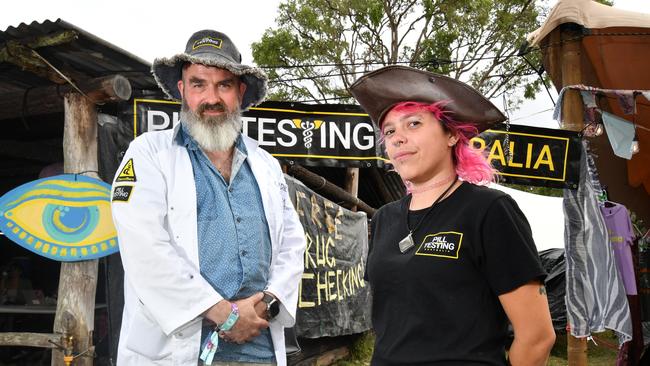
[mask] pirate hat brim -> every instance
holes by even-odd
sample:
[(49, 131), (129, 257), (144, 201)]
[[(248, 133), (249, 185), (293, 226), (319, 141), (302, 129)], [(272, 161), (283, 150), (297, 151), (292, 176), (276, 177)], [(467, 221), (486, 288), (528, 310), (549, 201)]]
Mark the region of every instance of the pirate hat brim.
[(410, 101), (428, 103), (445, 102), (445, 110), (450, 112), (450, 117), (455, 121), (475, 124), (479, 133), (498, 123), (505, 121), (506, 117), (496, 106), (472, 87), (455, 79), (445, 76), (404, 66), (392, 65), (371, 72), (362, 76), (350, 86), (350, 91), (375, 124), (380, 127), (385, 114), (395, 105), (401, 102)]

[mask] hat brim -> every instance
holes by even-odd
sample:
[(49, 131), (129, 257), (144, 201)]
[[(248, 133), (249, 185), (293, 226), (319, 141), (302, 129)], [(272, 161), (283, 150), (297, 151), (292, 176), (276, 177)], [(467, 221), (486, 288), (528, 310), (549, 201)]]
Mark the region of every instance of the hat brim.
[(159, 58), (154, 60), (151, 71), (155, 79), (159, 86), (171, 99), (179, 101), (182, 99), (177, 85), (182, 76), (182, 65), (187, 62), (201, 64), (225, 69), (240, 77), (241, 81), (247, 86), (241, 104), (241, 110), (244, 111), (251, 107), (259, 104), (265, 99), (267, 92), (267, 76), (261, 69), (241, 64), (219, 55), (210, 54), (209, 57), (192, 56), (185, 53), (181, 53), (169, 58)]
[(450, 117), (456, 121), (474, 124), (479, 133), (498, 123), (505, 121), (506, 117), (496, 106), (472, 87), (455, 79), (445, 76), (404, 66), (392, 65), (374, 71), (364, 75), (352, 84), (350, 91), (375, 124), (380, 127), (385, 114), (395, 105), (401, 102), (410, 101), (428, 103), (445, 102), (445, 110), (450, 112)]

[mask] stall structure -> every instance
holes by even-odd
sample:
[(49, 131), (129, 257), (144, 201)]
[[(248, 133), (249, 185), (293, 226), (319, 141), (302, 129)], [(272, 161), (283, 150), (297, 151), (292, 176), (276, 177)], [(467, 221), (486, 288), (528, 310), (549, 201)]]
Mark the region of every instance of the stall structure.
[[(98, 178), (110, 184), (128, 143), (140, 133), (154, 129), (148, 122), (158, 124), (166, 118), (171, 128), (175, 112), (150, 114), (151, 108), (137, 109), (160, 101), (161, 93), (151, 75), (149, 63), (62, 20), (13, 26), (0, 33), (0, 157), (0, 196), (41, 178), (65, 174)], [(373, 156), (375, 135), (368, 117), (357, 106), (334, 106), (318, 108), (288, 104), (266, 104), (248, 116), (250, 131), (260, 139), (281, 139), (294, 141), (299, 150), (273, 152), (283, 160), (285, 171), (297, 179), (287, 178), (292, 196), (306, 227), (305, 236), (310, 236), (302, 285), (300, 335), (311, 338), (362, 333), (369, 328), (369, 290), (363, 279), (367, 241), (367, 217), (378, 207), (401, 196), (405, 191), (398, 177), (378, 168), (382, 158)], [(20, 364), (84, 365), (109, 364), (115, 360), (123, 303), (123, 276), (119, 253), (93, 260), (70, 260), (59, 262), (43, 258), (47, 247), (19, 232), (3, 235), (14, 226), (0, 228), (0, 265), (3, 275), (0, 286), (0, 359)], [(324, 341), (303, 346), (303, 351), (291, 363), (307, 362), (336, 346), (343, 350), (350, 339), (346, 338), (339, 343), (323, 346)], [(292, 136), (274, 136), (267, 134), (271, 119), (288, 121), (283, 130), (294, 129)], [(359, 147), (357, 155), (347, 157), (353, 149), (327, 150), (334, 145)], [(24, 248), (9, 241), (10, 235), (26, 241)], [(325, 328), (320, 325), (323, 318), (329, 323)]]
[[(595, 165), (584, 169), (592, 172), (590, 186), (605, 195), (601, 200), (614, 201), (626, 207), (646, 223), (650, 221), (650, 108), (650, 73), (646, 72), (650, 53), (650, 15), (617, 9), (589, 0), (559, 0), (542, 26), (528, 36), (531, 46), (539, 49), (543, 57), (543, 66), (561, 97), (555, 114), (561, 119), (562, 128), (580, 132), (588, 139), (589, 159), (593, 158)], [(569, 337), (569, 365), (586, 365), (586, 338)], [(580, 329), (580, 337), (602, 330), (592, 322), (582, 327), (572, 323)], [(597, 302), (593, 299), (585, 299), (587, 291), (576, 295), (568, 286), (567, 299), (577, 295), (576, 301)], [(622, 137), (616, 138), (618, 126), (633, 132), (634, 136), (628, 136), (624, 146)], [(594, 239), (592, 243), (576, 243), (591, 249), (598, 245), (610, 245)], [(634, 364), (642, 351), (638, 348), (630, 353), (630, 364)], [(588, 236), (600, 230), (585, 226), (581, 235)], [(587, 256), (579, 259), (594, 264), (600, 259)], [(572, 256), (569, 250), (576, 242), (567, 242), (567, 256)], [(588, 197), (584, 197), (582, 209), (588, 210)], [(583, 314), (569, 314), (569, 318), (579, 319)], [(635, 328), (635, 339), (639, 339), (639, 330)], [(598, 135), (603, 129), (605, 123), (605, 134)], [(648, 233), (635, 233), (640, 237)], [(632, 144), (636, 145), (632, 154)]]

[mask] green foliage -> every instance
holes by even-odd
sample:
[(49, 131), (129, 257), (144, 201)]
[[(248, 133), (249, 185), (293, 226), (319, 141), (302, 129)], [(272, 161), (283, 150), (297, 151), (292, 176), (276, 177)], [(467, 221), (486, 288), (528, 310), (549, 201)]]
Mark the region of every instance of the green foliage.
[[(352, 102), (347, 89), (361, 74), (383, 65), (401, 63), (448, 75), (468, 82), (488, 97), (497, 97), (504, 93), (532, 97), (541, 85), (536, 73), (518, 54), (527, 34), (539, 26), (540, 10), (532, 0), (285, 0), (279, 7), (276, 27), (267, 30), (261, 39), (252, 45), (254, 61), (260, 66), (284, 66), (268, 69), (271, 77), (271, 100), (316, 100), (326, 102)], [(525, 55), (533, 65), (540, 65), (538, 52)]]
[(510, 184), (498, 183), (507, 187), (521, 191), (547, 196), (554, 197), (563, 197), (563, 190), (558, 188), (542, 187), (531, 186), (514, 184)]
[(370, 364), (374, 347), (374, 343), (375, 337), (373, 331), (367, 331), (360, 336), (350, 347), (350, 355), (334, 363), (333, 366), (365, 366)]

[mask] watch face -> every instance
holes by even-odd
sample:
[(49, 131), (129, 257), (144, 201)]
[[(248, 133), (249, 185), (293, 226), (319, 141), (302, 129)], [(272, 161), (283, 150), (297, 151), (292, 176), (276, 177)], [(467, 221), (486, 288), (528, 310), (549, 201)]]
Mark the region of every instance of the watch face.
[(268, 306), (268, 309), (270, 317), (271, 318), (273, 318), (277, 316), (279, 312), (279, 303), (277, 300), (273, 300)]

